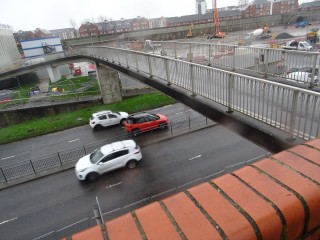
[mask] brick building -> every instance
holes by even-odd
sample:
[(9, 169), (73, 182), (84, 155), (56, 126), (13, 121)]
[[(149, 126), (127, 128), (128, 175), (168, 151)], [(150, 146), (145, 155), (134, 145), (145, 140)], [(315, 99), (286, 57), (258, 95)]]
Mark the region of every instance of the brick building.
[(299, 3), (298, 5), (298, 0), (284, 0), (278, 1), (271, 3), (270, 1), (264, 0), (255, 0), (242, 8), (242, 14), (243, 18), (258, 17), (258, 16), (275, 15), (290, 13), (296, 13), (298, 9)]
[(131, 26), (132, 31), (140, 30), (149, 29), (149, 20), (145, 18), (138, 17), (132, 20), (132, 28)]
[(82, 24), (79, 29), (79, 33), (80, 37), (99, 36), (100, 34), (100, 32), (98, 28), (95, 24), (88, 22), (83, 24)]

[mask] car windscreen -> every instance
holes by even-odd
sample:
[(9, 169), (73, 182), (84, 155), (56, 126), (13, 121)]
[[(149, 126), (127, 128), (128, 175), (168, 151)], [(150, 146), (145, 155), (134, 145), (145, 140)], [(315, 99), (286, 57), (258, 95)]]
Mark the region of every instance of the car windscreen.
[(95, 152), (91, 153), (90, 158), (91, 163), (95, 164), (96, 163), (104, 156), (101, 152), (100, 149), (96, 150)]
[(136, 123), (136, 119), (131, 117), (128, 117), (127, 120), (128, 125), (129, 124), (133, 124)]
[(94, 118), (93, 114), (92, 116), (91, 114), (90, 120), (93, 120)]
[(151, 121), (153, 120), (157, 120), (161, 118), (157, 115), (155, 114), (148, 114), (147, 118)]

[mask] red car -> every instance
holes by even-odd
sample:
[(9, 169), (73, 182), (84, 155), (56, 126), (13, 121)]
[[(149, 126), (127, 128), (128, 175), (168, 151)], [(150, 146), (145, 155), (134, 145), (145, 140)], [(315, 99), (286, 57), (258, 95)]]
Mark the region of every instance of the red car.
[(140, 113), (138, 114), (130, 115), (124, 124), (124, 127), (127, 132), (132, 134), (133, 136), (137, 136), (139, 133), (149, 131), (155, 129), (163, 129), (167, 127), (169, 123), (168, 118), (164, 115), (160, 114), (144, 113)]
[(74, 74), (72, 75), (77, 76), (80, 75), (78, 76), (82, 75), (81, 69), (82, 68), (78, 67), (74, 69)]

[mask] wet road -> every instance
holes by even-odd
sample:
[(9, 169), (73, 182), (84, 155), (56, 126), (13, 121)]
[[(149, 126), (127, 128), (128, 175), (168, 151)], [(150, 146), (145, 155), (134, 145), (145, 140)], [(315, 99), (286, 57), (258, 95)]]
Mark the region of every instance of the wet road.
[(96, 195), (98, 197), (105, 220), (110, 219), (154, 201), (158, 200), (212, 178), (226, 167), (243, 161), (261, 158), (269, 152), (218, 125), (215, 126), (193, 132), (146, 146), (142, 148), (143, 158), (137, 168), (132, 170), (122, 169), (103, 175), (97, 182), (90, 184), (81, 184), (76, 178), (73, 169), (62, 172), (0, 191), (0, 237), (5, 240), (33, 239), (43, 236), (48, 236), (54, 231), (58, 231), (63, 235), (71, 231), (77, 231), (87, 227), (87, 219), (92, 219), (93, 215), (92, 207), (95, 202)]
[[(96, 142), (124, 134), (124, 130), (119, 126), (115, 126), (104, 129), (101, 131), (93, 131), (89, 125), (90, 124), (46, 135), (12, 143), (3, 145), (0, 145), (0, 167), (31, 159), (38, 157), (55, 153)], [(170, 121), (180, 118), (191, 116), (199, 114), (184, 105), (179, 103), (152, 110), (149, 112), (166, 114)]]

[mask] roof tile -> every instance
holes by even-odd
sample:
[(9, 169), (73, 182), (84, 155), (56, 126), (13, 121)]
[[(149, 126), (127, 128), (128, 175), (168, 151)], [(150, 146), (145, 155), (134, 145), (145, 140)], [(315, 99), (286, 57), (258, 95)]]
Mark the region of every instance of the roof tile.
[(162, 201), (166, 206), (175, 220), (182, 230), (187, 238), (188, 239), (196, 239), (201, 240), (199, 239), (207, 240), (209, 235), (211, 239), (222, 239), (217, 231), (209, 222), (201, 212), (186, 195), (185, 193), (178, 193), (178, 194), (164, 200)]
[(148, 239), (158, 240), (165, 239), (175, 240), (176, 239), (181, 239), (179, 235), (176, 231), (175, 228), (170, 221), (166, 214), (162, 209), (159, 203), (157, 202), (156, 202), (135, 211), (135, 212)]
[(216, 222), (221, 228), (229, 239), (255, 239), (256, 237), (255, 232), (246, 218), (233, 206), (216, 190), (208, 183), (204, 183), (200, 185), (192, 188), (189, 191), (192, 195), (199, 203), (204, 209)]
[[(130, 240), (140, 240), (142, 239), (140, 235), (139, 231), (131, 215), (132, 214), (126, 214), (124, 215), (119, 217), (115, 219), (110, 221), (106, 223), (108, 233), (110, 240), (119, 240), (128, 239), (128, 236), (130, 236)], [(87, 238), (90, 239), (95, 239), (93, 238)]]
[(219, 187), (219, 188), (241, 207), (245, 211), (251, 216), (254, 220), (260, 231), (262, 239), (280, 239), (281, 237), (283, 227), (279, 217), (274, 209), (263, 199), (258, 195), (252, 191), (246, 186), (233, 176), (227, 174), (212, 181)]
[(253, 164), (258, 168), (265, 172), (278, 181), (292, 189), (300, 195), (304, 200), (308, 206), (310, 212), (310, 216), (308, 230), (310, 230), (320, 225), (320, 217), (319, 219), (320, 213), (320, 188), (316, 184), (305, 178), (299, 174), (291, 170), (284, 166), (269, 159), (266, 159)]
[[(298, 198), (286, 189), (255, 169), (251, 167), (246, 167), (241, 169), (234, 172), (234, 174), (240, 178), (261, 194), (264, 196), (280, 209), (281, 212), (285, 219), (285, 223), (287, 226), (288, 235), (288, 239), (297, 239), (302, 233), (304, 222), (304, 209), (301, 203)], [(292, 211), (293, 208), (296, 211)]]

